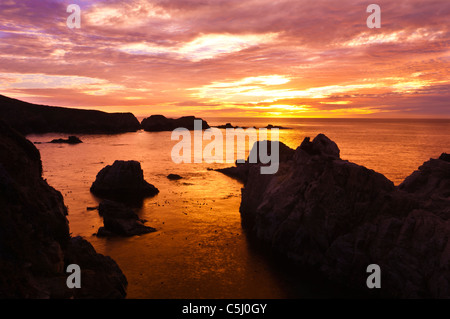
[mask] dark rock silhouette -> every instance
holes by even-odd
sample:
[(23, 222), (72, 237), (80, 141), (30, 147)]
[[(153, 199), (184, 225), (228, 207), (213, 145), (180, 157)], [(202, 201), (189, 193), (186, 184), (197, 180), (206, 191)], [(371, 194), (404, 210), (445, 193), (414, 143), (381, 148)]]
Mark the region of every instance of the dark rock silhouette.
[(63, 133), (71, 133), (76, 134), (85, 133), (89, 134), (94, 133), (109, 134), (138, 131), (141, 128), (140, 123), (132, 113), (109, 113), (93, 110), (86, 110), (65, 108), (32, 104), (0, 95), (0, 119), (4, 120), (8, 125), (23, 134), (56, 132)]
[[(250, 169), (253, 168), (259, 168), (266, 164), (262, 164), (259, 155), (259, 150), (262, 143), (267, 143), (267, 153), (271, 155), (271, 151), (272, 143), (269, 141), (259, 141), (254, 143), (254, 144), (247, 159), (244, 163), (239, 163), (239, 161), (236, 161), (235, 167), (224, 168), (222, 169), (217, 169), (216, 171), (223, 173), (223, 174), (236, 179), (244, 183), (246, 183)], [(278, 144), (279, 154), (279, 163), (285, 162), (291, 160), (293, 156), (295, 151), (283, 143), (278, 141), (274, 141)], [(257, 161), (250, 162), (253, 157)]]
[(179, 180), (183, 178), (183, 177), (177, 174), (170, 174), (166, 177), (170, 180)]
[(61, 139), (63, 138), (57, 139), (55, 139), (50, 142), (50, 143), (59, 144), (78, 144), (83, 143), (78, 137), (74, 136), (70, 136), (66, 139)]
[(176, 119), (171, 119), (166, 117), (162, 115), (153, 115), (141, 121), (142, 128), (146, 131), (151, 132), (172, 131), (178, 128), (185, 128), (189, 130), (194, 130), (194, 120), (202, 120), (202, 129), (206, 129), (210, 128), (207, 122), (201, 119), (197, 118), (193, 116), (187, 116)]
[(380, 296), (411, 298), (450, 298), (450, 223), (450, 163), (442, 159), (432, 159), (424, 164), (398, 187), (381, 174), (350, 162), (340, 159), (338, 146), (324, 135), (319, 135), (312, 142), (306, 138), (290, 160), (281, 162), (279, 172), (273, 175), (261, 175), (258, 167), (250, 167), (246, 184), (242, 191), (242, 199), (240, 209), (243, 225), (250, 233), (299, 264), (311, 266), (319, 269), (331, 279), (362, 290), (367, 291), (367, 265), (379, 264), (382, 274), (382, 287), (376, 291)]
[(115, 161), (113, 165), (109, 165), (103, 168), (97, 175), (96, 179), (90, 189), (92, 193), (98, 197), (123, 201), (138, 201), (144, 198), (154, 196), (159, 193), (159, 190), (154, 186), (145, 181), (142, 169), (140, 163), (136, 161)]
[(269, 124), (264, 128), (269, 129), (277, 129), (286, 130), (291, 129), (291, 128), (280, 126), (276, 126), (275, 124), (275, 126), (271, 124)]
[[(0, 121), (0, 274), (0, 298), (123, 298), (126, 294), (127, 281), (117, 264), (110, 258), (96, 253), (90, 244), (82, 238), (71, 238), (67, 218), (67, 212), (61, 193), (52, 188), (42, 177), (42, 166), (39, 152), (32, 143)], [(78, 289), (68, 289), (66, 283), (67, 278), (66, 267), (73, 263), (82, 267), (82, 287)]]
[(234, 126), (230, 123), (226, 123), (225, 125), (221, 125), (217, 126), (217, 128), (222, 129), (227, 129), (232, 128), (236, 129), (237, 128), (241, 128), (237, 126)]
[(113, 202), (115, 201), (105, 200), (99, 204), (99, 214), (103, 217), (104, 227), (100, 227), (96, 236), (102, 237), (118, 235), (121, 236), (132, 236), (144, 234), (157, 231), (156, 229), (144, 225), (145, 221), (138, 217), (131, 208), (127, 207), (121, 203)]

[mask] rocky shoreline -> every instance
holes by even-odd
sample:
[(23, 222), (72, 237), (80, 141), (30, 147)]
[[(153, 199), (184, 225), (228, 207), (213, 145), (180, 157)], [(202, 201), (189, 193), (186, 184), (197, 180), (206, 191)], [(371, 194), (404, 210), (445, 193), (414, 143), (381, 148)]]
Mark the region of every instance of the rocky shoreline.
[[(127, 280), (117, 264), (109, 257), (96, 253), (92, 245), (81, 237), (71, 237), (67, 217), (67, 210), (60, 192), (49, 186), (42, 176), (42, 165), (39, 152), (34, 145), (0, 120), (0, 206), (2, 210), (0, 216), (0, 272), (5, 275), (0, 277), (0, 298), (34, 298), (87, 298), (91, 299), (122, 298), (126, 296)], [(80, 265), (82, 282), (81, 288), (69, 289), (66, 284), (67, 276), (66, 269), (69, 264)]]
[(444, 154), (438, 159), (432, 159), (424, 164), (398, 187), (380, 173), (341, 159), (339, 149), (336, 144), (320, 133), (313, 141), (307, 139), (289, 156), (280, 161), (280, 169), (276, 175), (260, 175), (259, 164), (247, 163), (228, 171), (229, 175), (236, 173), (239, 179), (244, 181), (240, 210), (244, 227), (254, 236), (296, 263), (318, 269), (330, 279), (356, 289), (367, 292), (367, 265), (379, 264), (382, 274), (382, 288), (377, 292), (380, 296), (402, 298), (450, 298), (450, 165), (448, 154)]

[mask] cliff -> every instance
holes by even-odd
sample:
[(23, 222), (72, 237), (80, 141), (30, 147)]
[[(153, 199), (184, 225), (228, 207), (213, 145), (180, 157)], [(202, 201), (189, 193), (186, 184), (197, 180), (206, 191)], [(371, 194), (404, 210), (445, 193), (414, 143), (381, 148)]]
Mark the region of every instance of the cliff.
[(52, 132), (65, 133), (106, 134), (111, 134), (137, 131), (141, 128), (139, 122), (133, 114), (129, 113), (109, 113), (93, 110), (83, 110), (32, 104), (0, 95), (0, 118), (13, 128), (25, 135), (35, 133), (47, 133)]
[[(39, 153), (35, 146), (0, 120), (0, 298), (123, 298), (126, 294), (127, 280), (116, 263), (110, 258), (96, 253), (91, 244), (79, 237), (70, 237), (66, 208), (61, 193), (52, 188), (42, 177), (42, 166)], [(66, 280), (69, 275), (65, 270), (69, 264), (78, 264), (81, 269), (81, 289), (67, 289)]]
[(366, 280), (368, 276), (367, 265), (378, 264), (381, 269), (381, 288), (375, 292), (381, 296), (407, 298), (450, 298), (450, 163), (445, 153), (438, 159), (432, 159), (424, 164), (398, 187), (380, 173), (341, 159), (339, 149), (336, 144), (321, 134), (312, 141), (305, 139), (292, 156), (281, 162), (279, 172), (274, 175), (261, 175), (258, 166), (249, 167), (240, 207), (243, 224), (250, 233), (299, 264), (306, 265), (319, 269), (329, 278), (352, 287), (367, 291)]

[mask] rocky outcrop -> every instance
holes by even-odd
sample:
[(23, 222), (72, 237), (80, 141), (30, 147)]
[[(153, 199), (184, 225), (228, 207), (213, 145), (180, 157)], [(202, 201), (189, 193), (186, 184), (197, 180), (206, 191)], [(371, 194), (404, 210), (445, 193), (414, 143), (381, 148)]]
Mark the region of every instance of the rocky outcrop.
[(194, 123), (195, 120), (202, 120), (202, 129), (209, 129), (210, 127), (207, 122), (201, 119), (197, 118), (193, 116), (187, 116), (176, 119), (171, 119), (166, 117), (162, 115), (153, 115), (141, 121), (141, 125), (144, 130), (149, 132), (153, 132), (172, 131), (178, 128), (184, 128), (190, 130), (195, 130)]
[(33, 104), (10, 98), (0, 95), (0, 119), (4, 120), (8, 125), (23, 134), (41, 133), (58, 132), (56, 133), (89, 134), (110, 134), (128, 132), (133, 132), (141, 129), (140, 123), (134, 115), (130, 113), (109, 113), (93, 110), (86, 110), (47, 106)]
[(367, 291), (367, 265), (377, 264), (381, 267), (382, 277), (381, 289), (377, 290), (378, 294), (389, 297), (418, 298), (450, 298), (450, 163), (442, 159), (432, 159), (424, 164), (398, 187), (380, 173), (341, 159), (339, 149), (336, 144), (323, 135), (319, 135), (312, 141), (305, 139), (292, 158), (281, 163), (278, 173), (274, 175), (262, 175), (256, 167), (250, 167), (247, 181), (242, 191), (241, 212), (243, 224), (249, 232), (298, 263), (318, 268), (331, 279), (362, 290)]
[[(42, 177), (42, 168), (39, 151), (31, 143), (0, 120), (0, 274), (0, 298), (94, 298), (125, 297), (127, 282), (118, 265), (110, 258), (96, 253), (90, 244), (81, 238), (71, 238), (67, 218), (67, 212), (61, 193), (52, 188)], [(69, 289), (66, 284), (68, 275), (65, 271), (67, 266), (72, 263), (80, 265), (82, 272), (80, 289)]]
[(109, 165), (103, 168), (97, 175), (96, 179), (90, 189), (93, 194), (99, 197), (104, 198), (122, 201), (139, 201), (147, 197), (152, 197), (159, 193), (158, 189), (144, 180), (143, 171), (139, 162), (135, 161), (115, 161), (113, 165)]
[(61, 139), (63, 138), (58, 139), (54, 139), (49, 143), (58, 144), (73, 144), (71, 145), (83, 143), (78, 137), (74, 136), (70, 136), (66, 139)]
[(247, 159), (244, 163), (240, 163), (240, 162), (236, 160), (235, 167), (231, 167), (215, 170), (217, 171), (242, 182), (246, 183), (248, 176), (249, 172), (251, 168), (258, 169), (266, 164), (262, 164), (259, 154), (261, 143), (267, 143), (267, 152), (270, 156), (271, 152), (272, 143), (277, 143), (279, 152), (278, 162), (283, 163), (291, 160), (293, 156), (295, 151), (283, 143), (278, 141), (271, 142), (265, 141), (257, 141), (253, 146)]
[(120, 203), (108, 200), (102, 201), (99, 206), (99, 214), (103, 217), (104, 227), (100, 227), (96, 236), (102, 237), (113, 236), (132, 236), (155, 232), (156, 229), (144, 225), (145, 221), (139, 218), (132, 209)]

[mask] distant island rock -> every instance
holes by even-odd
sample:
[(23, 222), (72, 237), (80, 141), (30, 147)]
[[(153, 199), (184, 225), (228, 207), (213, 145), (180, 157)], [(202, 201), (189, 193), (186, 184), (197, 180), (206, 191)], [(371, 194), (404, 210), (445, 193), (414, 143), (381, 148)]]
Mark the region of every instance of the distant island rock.
[[(236, 129), (240, 128), (245, 129), (250, 128), (248, 127), (233, 126), (231, 123), (225, 123), (227, 124), (223, 125), (216, 126), (216, 128), (223, 129)], [(271, 129), (277, 129), (286, 130), (291, 129), (291, 128), (280, 126), (275, 126), (271, 124), (269, 124), (266, 126), (262, 128)], [(256, 130), (256, 127), (250, 127), (251, 128), (255, 128)]]
[(99, 213), (103, 218), (104, 226), (99, 228), (97, 235), (98, 237), (121, 236), (126, 236), (128, 237), (150, 233), (157, 231), (154, 228), (144, 225), (145, 221), (139, 218), (133, 210), (121, 203), (108, 200), (103, 200), (99, 206)]
[(146, 131), (151, 132), (173, 131), (178, 128), (184, 128), (190, 130), (194, 130), (194, 120), (202, 120), (202, 130), (210, 128), (207, 122), (202, 119), (197, 118), (193, 116), (187, 116), (176, 119), (167, 118), (162, 115), (153, 115), (144, 119), (141, 123), (142, 128)]
[(271, 175), (261, 175), (258, 167), (249, 167), (242, 195), (240, 209), (243, 225), (253, 235), (298, 264), (310, 266), (320, 270), (330, 279), (367, 292), (368, 265), (377, 264), (381, 267), (382, 284), (381, 289), (373, 289), (378, 296), (409, 298), (450, 298), (450, 222), (450, 163), (447, 155), (443, 154), (440, 158), (429, 160), (397, 187), (383, 175), (359, 165), (341, 159), (339, 149), (336, 144), (321, 133), (312, 141), (307, 137), (294, 152), (293, 156), (280, 162), (278, 173)]
[(0, 119), (4, 120), (8, 125), (25, 135), (35, 133), (39, 134), (52, 132), (57, 133), (88, 134), (111, 134), (129, 132), (133, 132), (141, 129), (140, 123), (134, 115), (130, 113), (108, 113), (95, 110), (87, 110), (39, 105), (25, 102), (0, 95)]
[(69, 144), (73, 145), (83, 143), (78, 137), (74, 136), (70, 136), (66, 139), (61, 139), (63, 138), (57, 139), (55, 139), (50, 142), (50, 143), (57, 144)]
[[(39, 152), (33, 144), (0, 120), (0, 274), (0, 299), (45, 299), (50, 298), (61, 299), (84, 298), (100, 299), (109, 298), (124, 298), (126, 294), (127, 280), (115, 261), (108, 257), (97, 253), (90, 243), (80, 237), (71, 237), (67, 217), (67, 210), (60, 192), (51, 187), (42, 177), (42, 165)], [(81, 288), (69, 289), (66, 284), (67, 276), (66, 269), (69, 264), (80, 265), (82, 282)]]
[(273, 124), (269, 124), (264, 128), (269, 129), (276, 129), (287, 130), (292, 129), (292, 128), (280, 126), (272, 125)]
[(129, 202), (140, 201), (145, 198), (154, 196), (160, 192), (156, 187), (144, 180), (143, 171), (139, 162), (135, 161), (115, 161), (113, 165), (109, 165), (103, 168), (97, 175), (90, 189), (93, 194), (99, 197), (109, 199)]

